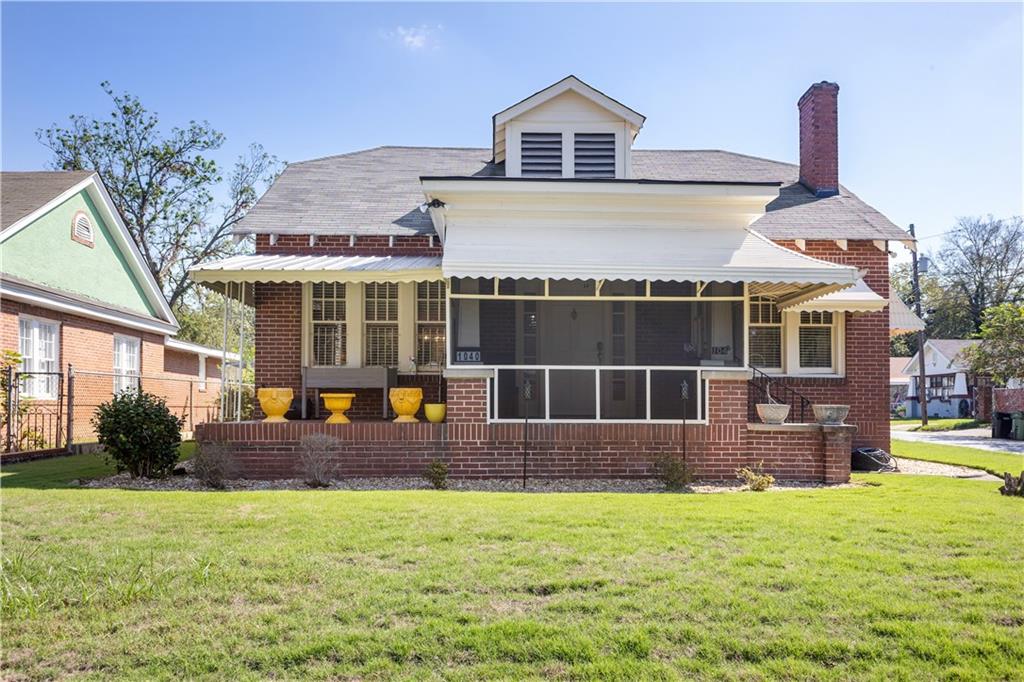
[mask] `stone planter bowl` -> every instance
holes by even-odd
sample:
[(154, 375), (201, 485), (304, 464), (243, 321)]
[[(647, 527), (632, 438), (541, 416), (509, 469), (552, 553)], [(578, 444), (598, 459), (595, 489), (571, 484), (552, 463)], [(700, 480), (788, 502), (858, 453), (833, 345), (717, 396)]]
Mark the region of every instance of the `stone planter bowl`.
[(414, 416), (419, 409), (423, 396), (422, 388), (414, 387), (404, 387), (402, 388), (393, 388), (389, 389), (389, 397), (390, 403), (397, 416), (393, 421), (397, 423), (414, 423), (420, 421)]
[(817, 423), (824, 425), (842, 425), (850, 410), (850, 406), (846, 405), (842, 405), (814, 404), (813, 410)]
[(284, 422), (288, 420), (284, 416), (290, 407), (293, 397), (293, 390), (290, 388), (258, 388), (257, 395), (261, 408), (266, 415), (265, 422)]
[(770, 424), (780, 424), (784, 423), (790, 412), (790, 405), (784, 404), (773, 403), (771, 404), (756, 404), (756, 410), (763, 423)]

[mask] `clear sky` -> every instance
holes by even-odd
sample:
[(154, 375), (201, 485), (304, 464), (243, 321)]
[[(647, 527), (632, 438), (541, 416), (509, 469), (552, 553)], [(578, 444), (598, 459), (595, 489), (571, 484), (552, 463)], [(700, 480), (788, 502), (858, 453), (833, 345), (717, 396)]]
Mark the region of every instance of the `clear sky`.
[(48, 162), (48, 151), (35, 140), (34, 131), (76, 113), (102, 115), (110, 110), (99, 81), (135, 94), (168, 125), (206, 119), (228, 137), (218, 159), (228, 162), (254, 140), (282, 159), (296, 161), (385, 144), (488, 146), (492, 114), (571, 72), (648, 117), (637, 148), (718, 148), (793, 162), (798, 155), (796, 101), (810, 83), (825, 79), (840, 83), (840, 181), (902, 226), (915, 221), (927, 251), (960, 215), (1022, 213), (1022, 4), (679, 4), (675, 5), (541, 4), (30, 4), (2, 3), (2, 166), (9, 170), (38, 169)]

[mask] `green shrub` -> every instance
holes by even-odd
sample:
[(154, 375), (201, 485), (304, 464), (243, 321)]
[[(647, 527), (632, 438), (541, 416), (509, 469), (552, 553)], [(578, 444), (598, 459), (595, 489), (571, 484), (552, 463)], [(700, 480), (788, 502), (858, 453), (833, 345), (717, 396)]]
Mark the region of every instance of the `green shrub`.
[(162, 398), (142, 391), (123, 391), (98, 407), (92, 420), (99, 442), (118, 471), (128, 471), (132, 477), (161, 477), (170, 473), (179, 457), (180, 431), (183, 421), (171, 412)]
[(441, 490), (447, 489), (448, 485), (448, 467), (446, 463), (440, 459), (434, 459), (428, 466), (423, 474), (425, 479), (436, 489)]
[(654, 459), (654, 466), (657, 476), (665, 485), (668, 490), (676, 491), (686, 489), (692, 481), (692, 475), (684, 460), (668, 454), (662, 454)]
[(239, 467), (232, 454), (226, 447), (220, 444), (205, 443), (200, 445), (197, 452), (192, 458), (193, 476), (209, 487), (223, 490), (226, 481), (238, 477)]
[(755, 491), (762, 491), (766, 490), (774, 484), (775, 480), (773, 476), (763, 471), (763, 462), (759, 462), (754, 468), (745, 467), (737, 470), (737, 477), (745, 483), (750, 490)]

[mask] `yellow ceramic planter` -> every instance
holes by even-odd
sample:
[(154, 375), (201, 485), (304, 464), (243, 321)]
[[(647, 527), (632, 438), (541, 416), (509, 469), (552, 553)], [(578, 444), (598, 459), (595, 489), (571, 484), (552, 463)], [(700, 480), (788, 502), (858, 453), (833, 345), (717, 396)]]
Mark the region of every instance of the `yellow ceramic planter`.
[(331, 411), (331, 416), (325, 420), (327, 424), (347, 424), (351, 422), (344, 413), (351, 408), (356, 393), (322, 393), (321, 396), (327, 409)]
[(423, 396), (423, 392), (421, 388), (406, 387), (408, 388), (391, 388), (389, 391), (389, 400), (391, 405), (397, 416), (393, 421), (397, 423), (405, 423), (418, 422), (419, 420), (414, 416), (418, 410), (422, 401)]
[(428, 403), (424, 405), (424, 413), (429, 422), (434, 423), (440, 423), (444, 421), (446, 414), (446, 403)]
[(291, 404), (293, 397), (293, 390), (290, 388), (260, 388), (258, 391), (258, 399), (263, 412), (267, 415), (263, 422), (285, 422), (288, 420), (284, 416)]

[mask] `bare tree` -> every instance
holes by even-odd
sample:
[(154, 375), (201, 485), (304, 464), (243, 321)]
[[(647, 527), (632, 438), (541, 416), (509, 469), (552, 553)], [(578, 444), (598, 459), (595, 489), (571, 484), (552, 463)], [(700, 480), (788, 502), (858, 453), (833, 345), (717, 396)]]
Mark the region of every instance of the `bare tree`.
[(177, 308), (192, 285), (186, 273), (195, 264), (230, 253), (235, 248), (228, 237), (233, 226), (240, 221), (280, 170), (281, 164), (260, 145), (253, 144), (240, 156), (227, 176), (224, 202), (216, 202), (215, 193), (225, 179), (216, 161), (203, 155), (221, 147), (225, 137), (206, 122), (191, 121), (185, 128), (171, 128), (169, 135), (161, 132), (157, 115), (148, 111), (133, 94), (116, 94), (107, 81), (100, 85), (115, 105), (109, 117), (99, 119), (72, 114), (67, 128), (55, 125), (37, 131), (37, 138), (53, 152), (52, 167), (67, 170), (93, 170), (98, 173), (172, 308)]
[(984, 219), (976, 217), (959, 218), (956, 226), (946, 238), (939, 253), (939, 263), (944, 284), (954, 289), (966, 304), (974, 332), (980, 329), (985, 309), (1004, 303), (1024, 301), (1024, 220), (1019, 216), (1007, 219), (996, 219), (990, 215)]

